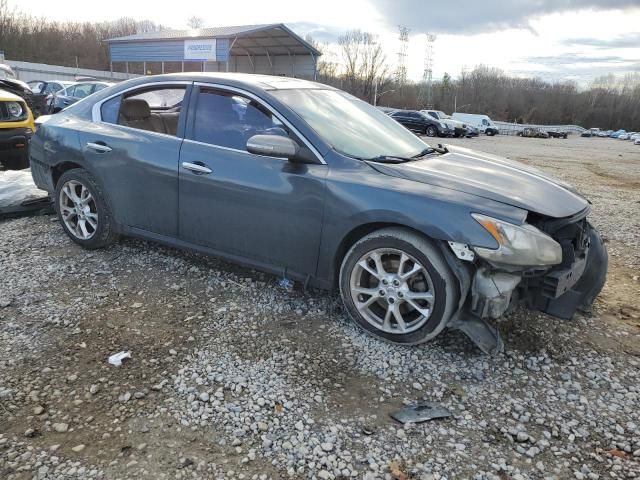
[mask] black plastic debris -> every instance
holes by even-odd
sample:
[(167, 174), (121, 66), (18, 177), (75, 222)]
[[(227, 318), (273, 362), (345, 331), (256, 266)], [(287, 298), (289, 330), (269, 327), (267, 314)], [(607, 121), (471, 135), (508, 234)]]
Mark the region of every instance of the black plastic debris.
[(52, 201), (46, 192), (37, 188), (32, 179), (30, 170), (22, 170), (20, 171), (0, 171), (0, 219), (12, 218), (29, 215), (49, 214), (54, 212)]
[(395, 420), (403, 424), (410, 423), (419, 423), (431, 420), (450, 417), (453, 414), (447, 409), (434, 403), (427, 401), (422, 401), (412, 405), (407, 406), (397, 411), (390, 413), (390, 416)]

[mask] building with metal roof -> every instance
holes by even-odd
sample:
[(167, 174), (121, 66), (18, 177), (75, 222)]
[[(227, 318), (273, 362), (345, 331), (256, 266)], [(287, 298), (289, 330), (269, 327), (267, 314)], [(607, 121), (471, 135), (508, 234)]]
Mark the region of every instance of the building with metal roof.
[(315, 79), (317, 68), (317, 58), (322, 53), (283, 24), (268, 24), (264, 25), (235, 26), (206, 28), (191, 30), (166, 30), (108, 39), (112, 72), (115, 64), (124, 64), (126, 73), (130, 72), (130, 65), (143, 65), (143, 71), (134, 73), (149, 73), (148, 65), (152, 63), (160, 65), (162, 74), (166, 71), (199, 71), (256, 73)]

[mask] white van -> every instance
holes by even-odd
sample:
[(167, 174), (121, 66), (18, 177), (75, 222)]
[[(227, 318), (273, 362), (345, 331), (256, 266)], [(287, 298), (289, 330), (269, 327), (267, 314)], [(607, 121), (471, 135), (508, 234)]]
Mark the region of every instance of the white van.
[(452, 115), (453, 119), (464, 122), (472, 126), (476, 127), (479, 131), (491, 136), (499, 133), (497, 126), (493, 122), (487, 115), (476, 114), (462, 113), (457, 113), (457, 112)]

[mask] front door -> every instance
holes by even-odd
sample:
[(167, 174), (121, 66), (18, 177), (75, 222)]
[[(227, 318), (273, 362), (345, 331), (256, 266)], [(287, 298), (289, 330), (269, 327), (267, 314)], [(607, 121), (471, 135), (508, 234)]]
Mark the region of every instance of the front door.
[(193, 87), (187, 132), (180, 156), (179, 191), (179, 229), (181, 238), (257, 264), (299, 277), (315, 275), (321, 233), (324, 205), (326, 165), (293, 163), (285, 159), (255, 155), (246, 151), (246, 140), (254, 134), (289, 135), (301, 144), (300, 139), (261, 103), (242, 94), (221, 88)]

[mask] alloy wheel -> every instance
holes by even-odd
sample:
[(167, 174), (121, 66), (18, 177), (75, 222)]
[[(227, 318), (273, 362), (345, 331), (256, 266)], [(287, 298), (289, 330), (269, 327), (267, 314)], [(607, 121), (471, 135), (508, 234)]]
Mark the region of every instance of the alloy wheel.
[(364, 319), (378, 330), (393, 334), (408, 334), (422, 327), (432, 314), (435, 300), (435, 294), (432, 279), (426, 268), (412, 256), (398, 249), (392, 248), (379, 248), (371, 251), (362, 256), (355, 265), (350, 276), (350, 293), (355, 306)]
[(98, 227), (98, 214), (95, 200), (88, 188), (77, 180), (70, 180), (65, 183), (60, 191), (59, 198), (59, 207), (61, 216), (65, 225), (72, 235), (81, 240), (88, 240), (93, 237)]

